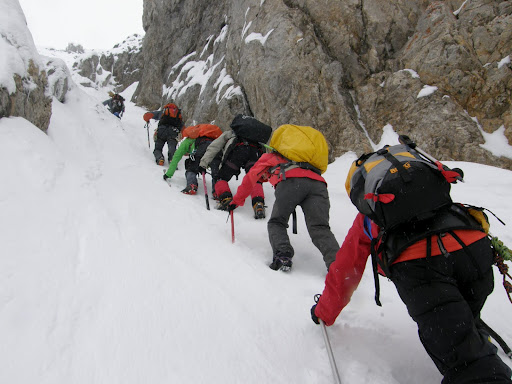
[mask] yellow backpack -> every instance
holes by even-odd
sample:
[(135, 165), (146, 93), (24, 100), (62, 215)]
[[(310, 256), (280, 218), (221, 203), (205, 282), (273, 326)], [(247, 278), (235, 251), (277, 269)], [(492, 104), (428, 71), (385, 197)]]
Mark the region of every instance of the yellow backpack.
[(272, 135), (270, 142), (270, 146), (282, 155), (288, 159), (295, 162), (305, 162), (310, 164), (319, 170), (322, 174), (327, 170), (328, 162), (328, 145), (323, 134), (319, 131), (311, 127), (286, 124), (276, 129)]

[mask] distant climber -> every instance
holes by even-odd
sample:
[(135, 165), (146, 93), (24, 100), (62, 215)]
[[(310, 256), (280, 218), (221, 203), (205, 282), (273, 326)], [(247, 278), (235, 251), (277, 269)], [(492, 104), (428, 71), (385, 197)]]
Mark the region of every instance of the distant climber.
[(112, 92), (109, 92), (110, 99), (103, 101), (103, 105), (107, 106), (110, 112), (120, 119), (123, 115), (125, 111), (125, 107), (124, 103), (125, 99), (119, 94), (116, 94)]

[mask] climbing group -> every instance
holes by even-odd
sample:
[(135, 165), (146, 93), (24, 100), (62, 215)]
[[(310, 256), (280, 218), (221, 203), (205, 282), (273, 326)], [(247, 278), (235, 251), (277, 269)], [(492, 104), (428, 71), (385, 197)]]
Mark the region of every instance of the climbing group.
[[(400, 136), (400, 145), (387, 146), (359, 157), (349, 170), (345, 186), (351, 201), (359, 211), (340, 248), (329, 224), (330, 204), (327, 183), (323, 175), (327, 171), (329, 147), (323, 134), (313, 127), (289, 124), (281, 125), (275, 129), (251, 116), (235, 115), (228, 130), (209, 123), (184, 127), (182, 113), (173, 102), (159, 110), (144, 114), (144, 121), (159, 120), (154, 136), (155, 142), (154, 156), (157, 164), (164, 165), (163, 146), (167, 142), (169, 167), (162, 177), (169, 184), (181, 159), (186, 155), (184, 194), (193, 195), (198, 192), (198, 175), (211, 175), (213, 196), (219, 209), (233, 213), (250, 195), (255, 220), (266, 219), (263, 183), (268, 181), (274, 188), (276, 198), (266, 226), (273, 256), (268, 266), (273, 270), (287, 272), (292, 269), (294, 252), (288, 233), (290, 216), (296, 233), (296, 207), (301, 207), (311, 241), (322, 255), (327, 271), (323, 293), (318, 295), (310, 312), (314, 323), (330, 326), (349, 302), (362, 277), (369, 256), (374, 273), (376, 304), (381, 305), (379, 298), (379, 275), (385, 276), (393, 282), (412, 319), (416, 322), (421, 343), (443, 377), (442, 384), (483, 383), (512, 383), (510, 368), (501, 360), (491, 339), (498, 335), (480, 319), (481, 310), (494, 285), (492, 266), (503, 252), (489, 240), (489, 225), (484, 208), (453, 202), (450, 195), (451, 186), (464, 178), (462, 170), (449, 168), (420, 149), (406, 136)], [(234, 176), (238, 178), (243, 168), (246, 174), (234, 195), (228, 183)], [(501, 346), (512, 356), (504, 341)]]

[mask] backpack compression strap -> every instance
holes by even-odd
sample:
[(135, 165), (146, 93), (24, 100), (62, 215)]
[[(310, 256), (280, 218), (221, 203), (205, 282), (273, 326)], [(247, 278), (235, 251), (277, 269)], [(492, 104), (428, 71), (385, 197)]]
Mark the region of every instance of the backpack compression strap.
[[(375, 153), (382, 156), (394, 166), (402, 180), (405, 184), (413, 180), (412, 179), (408, 172), (404, 169), (404, 165), (392, 154), (385, 148), (383, 148)], [(368, 193), (364, 195), (364, 199), (368, 200), (372, 200), (375, 202), (380, 202), (386, 204), (392, 202), (395, 198), (395, 194), (380, 194)]]
[(378, 258), (377, 245), (380, 239), (383, 232), (381, 232), (377, 238), (374, 238), (371, 233), (371, 220), (365, 215), (363, 225), (364, 232), (371, 241), (371, 248), (372, 268), (374, 277), (375, 293), (375, 301), (378, 306), (382, 306), (380, 299), (380, 286), (378, 272)]

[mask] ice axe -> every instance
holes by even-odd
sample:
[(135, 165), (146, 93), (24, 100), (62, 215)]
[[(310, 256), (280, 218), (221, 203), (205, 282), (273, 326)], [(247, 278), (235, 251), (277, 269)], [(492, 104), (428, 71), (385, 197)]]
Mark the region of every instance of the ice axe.
[(416, 143), (411, 140), (407, 135), (399, 135), (398, 139), (400, 143), (416, 151), (421, 155), (427, 160), (436, 165), (439, 170), (447, 180), (448, 182), (453, 183), (457, 181), (464, 182), (463, 177), (464, 175), (462, 170), (458, 168), (451, 169), (418, 147)]
[(149, 129), (150, 123), (148, 122), (150, 121), (146, 122), (145, 127), (147, 129), (148, 139), (148, 146), (150, 149), (150, 140)]

